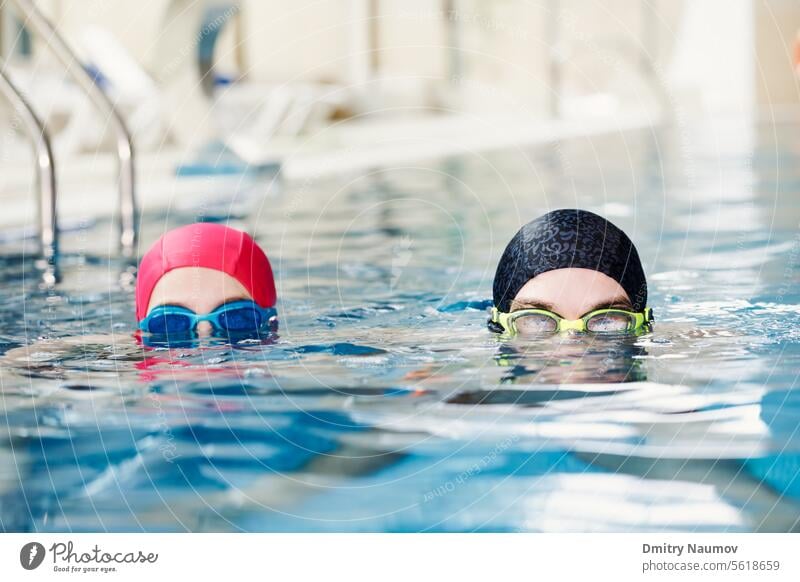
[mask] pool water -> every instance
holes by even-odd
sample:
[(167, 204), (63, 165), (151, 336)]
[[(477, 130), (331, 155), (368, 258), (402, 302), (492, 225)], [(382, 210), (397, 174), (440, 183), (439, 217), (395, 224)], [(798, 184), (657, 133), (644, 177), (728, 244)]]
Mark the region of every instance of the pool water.
[[(40, 287), (30, 242), (6, 241), (0, 250), (0, 403), (0, 531), (788, 531), (800, 529), (800, 282), (800, 128), (791, 120), (774, 123), (710, 120), (486, 154), (466, 151), (454, 158), (331, 178), (322, 175), (292, 184), (264, 183), (256, 198), (144, 216), (142, 238), (147, 245), (166, 228), (198, 220), (218, 220), (252, 231), (267, 250), (278, 277), (280, 332), (260, 342), (145, 348), (136, 342), (130, 269), (121, 259), (107, 260), (114, 230), (110, 221), (88, 222), (64, 235), (61, 283), (53, 289)], [(552, 208), (577, 206), (604, 214), (631, 234), (644, 261), (657, 323), (652, 333), (629, 338), (565, 337), (501, 340), (485, 328), (494, 268), (505, 244), (522, 223)]]

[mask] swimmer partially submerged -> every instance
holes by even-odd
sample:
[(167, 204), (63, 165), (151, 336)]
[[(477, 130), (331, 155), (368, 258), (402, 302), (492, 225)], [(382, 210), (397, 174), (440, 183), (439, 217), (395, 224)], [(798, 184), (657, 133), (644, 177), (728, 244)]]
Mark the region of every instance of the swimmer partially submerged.
[(276, 290), (272, 270), (267, 256), (248, 234), (226, 226), (210, 223), (198, 223), (177, 228), (166, 233), (154, 243), (141, 260), (136, 285), (136, 316), (140, 330), (158, 336), (174, 338), (216, 336), (251, 336), (277, 327)]
[(513, 335), (534, 335), (568, 331), (599, 333), (636, 333), (648, 328), (653, 320), (652, 310), (647, 305), (647, 287), (645, 275), (636, 248), (624, 232), (606, 219), (587, 211), (575, 209), (562, 209), (547, 213), (523, 226), (508, 244), (498, 265), (493, 285), (493, 306), (489, 326), (492, 331)]
[(183, 358), (173, 359), (168, 352), (141, 348), (194, 347), (196, 338), (213, 336), (220, 343), (236, 343), (247, 338), (263, 341), (270, 332), (277, 329), (276, 290), (271, 266), (265, 253), (246, 233), (218, 224), (201, 223), (184, 226), (167, 232), (152, 245), (140, 262), (136, 286), (136, 318), (139, 328), (135, 334), (84, 334), (40, 340), (6, 351), (0, 359), (4, 365), (39, 377), (70, 378), (71, 370), (82, 369), (81, 382), (101, 382), (110, 369), (117, 371), (133, 368), (149, 380), (164, 372), (173, 377), (178, 372), (191, 378), (201, 367), (204, 378), (212, 370), (216, 373), (238, 373), (236, 364), (212, 369), (206, 365), (195, 365)]

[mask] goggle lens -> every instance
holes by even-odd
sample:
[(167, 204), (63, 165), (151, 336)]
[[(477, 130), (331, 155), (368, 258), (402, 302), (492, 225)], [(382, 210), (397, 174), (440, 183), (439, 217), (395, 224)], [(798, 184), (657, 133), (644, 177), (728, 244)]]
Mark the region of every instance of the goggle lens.
[(547, 333), (552, 333), (556, 331), (558, 327), (558, 322), (551, 317), (541, 314), (526, 314), (518, 316), (514, 320), (514, 324), (518, 333), (524, 335), (531, 335)]
[(151, 317), (148, 322), (148, 332), (155, 334), (184, 334), (191, 330), (192, 321), (190, 317), (184, 314), (172, 313), (158, 313)]
[(601, 313), (589, 318), (586, 322), (586, 327), (589, 332), (598, 333), (619, 333), (628, 331), (634, 324), (630, 316), (622, 313)]
[(236, 332), (257, 330), (261, 328), (263, 321), (261, 313), (254, 309), (249, 307), (242, 307), (224, 311), (219, 314), (218, 319), (219, 324), (223, 329)]

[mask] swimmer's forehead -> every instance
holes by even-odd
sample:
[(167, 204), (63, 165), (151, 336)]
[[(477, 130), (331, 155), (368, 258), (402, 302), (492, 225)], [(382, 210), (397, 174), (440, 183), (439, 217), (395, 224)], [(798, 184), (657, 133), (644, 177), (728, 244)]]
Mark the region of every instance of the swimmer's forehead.
[(183, 267), (169, 271), (162, 276), (154, 287), (148, 307), (148, 311), (159, 305), (175, 305), (182, 306), (197, 312), (206, 312), (211, 311), (222, 304), (242, 299), (252, 299), (251, 293), (235, 278), (221, 271), (202, 267)]
[(573, 317), (581, 316), (597, 309), (610, 308), (632, 309), (632, 304), (627, 294), (618, 282), (604, 274), (589, 269), (575, 268), (569, 268), (550, 271), (541, 274), (528, 281), (520, 290), (511, 303), (511, 310), (538, 308)]

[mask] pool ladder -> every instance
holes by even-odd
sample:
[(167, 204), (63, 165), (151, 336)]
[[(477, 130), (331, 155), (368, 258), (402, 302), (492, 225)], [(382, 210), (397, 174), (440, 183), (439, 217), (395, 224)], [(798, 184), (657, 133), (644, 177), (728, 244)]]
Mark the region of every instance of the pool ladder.
[[(130, 132), (115, 106), (85, 69), (70, 47), (54, 27), (31, 0), (8, 0), (16, 7), (24, 21), (24, 25), (40, 36), (94, 105), (106, 115), (115, 135), (118, 164), (119, 220), (119, 241), (122, 254), (126, 257), (133, 257), (137, 243), (138, 231), (134, 165), (134, 151)], [(57, 181), (50, 137), (42, 121), (22, 93), (13, 83), (4, 69), (0, 71), (0, 92), (21, 118), (28, 136), (34, 148), (37, 169), (36, 178), (39, 212), (39, 240), (42, 256), (51, 266), (55, 265), (58, 250)]]

